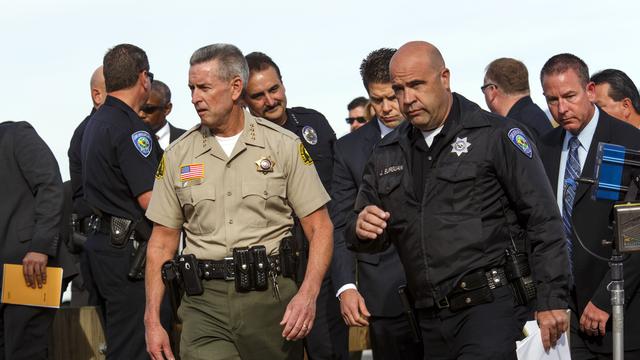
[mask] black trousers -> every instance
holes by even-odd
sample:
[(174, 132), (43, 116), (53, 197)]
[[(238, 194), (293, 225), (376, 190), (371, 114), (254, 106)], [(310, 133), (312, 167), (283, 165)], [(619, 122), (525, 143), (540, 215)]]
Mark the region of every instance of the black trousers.
[[(89, 236), (85, 246), (91, 279), (94, 283), (99, 299), (104, 305), (105, 333), (107, 345), (106, 360), (132, 359), (149, 359), (146, 350), (144, 321), (145, 295), (144, 281), (132, 281), (127, 278), (133, 247), (131, 240), (123, 250), (110, 246), (109, 235), (98, 233)], [(161, 310), (162, 323), (165, 329), (170, 330), (170, 310), (165, 301)]]
[(423, 346), (422, 342), (415, 342), (411, 334), (411, 330), (409, 322), (405, 314), (394, 317), (383, 317), (371, 316), (369, 323), (370, 336), (373, 358), (376, 360), (388, 360), (403, 359), (412, 360), (423, 359)]
[(335, 295), (330, 277), (325, 277), (321, 286), (320, 292), (317, 299), (316, 310), (316, 315), (313, 327), (309, 335), (306, 337), (304, 342), (309, 360), (340, 359), (348, 360), (349, 356), (348, 347), (348, 328), (341, 316), (338, 300)]
[(493, 360), (516, 360), (516, 341), (522, 337), (522, 331), (524, 324), (524, 318), (522, 314), (528, 311), (525, 306), (516, 305), (510, 287), (504, 286), (494, 290), (494, 302), (479, 305), (457, 312), (452, 312), (447, 309), (438, 311), (430, 309), (419, 310), (419, 319), (422, 332), (425, 359), (436, 360), (476, 360), (480, 359)]
[(44, 360), (48, 359), (48, 347), (49, 333), (55, 314), (55, 309), (17, 305), (7, 304), (0, 304), (0, 360)]

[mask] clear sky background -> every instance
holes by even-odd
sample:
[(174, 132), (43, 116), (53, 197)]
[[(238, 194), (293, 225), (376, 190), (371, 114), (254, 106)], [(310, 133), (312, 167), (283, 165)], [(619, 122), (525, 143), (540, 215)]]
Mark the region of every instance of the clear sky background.
[(538, 77), (540, 68), (549, 57), (562, 52), (571, 52), (584, 59), (592, 72), (607, 68), (623, 69), (638, 85), (640, 78), (637, 37), (640, 1), (496, 1), (339, 1), (218, 1), (214, 0), (152, 1), (22, 0), (18, 1), (0, 0), (0, 120), (25, 120), (30, 122), (49, 145), (58, 159), (63, 179), (68, 179), (67, 148), (74, 129), (90, 110), (89, 78), (108, 48), (123, 42), (135, 44), (146, 50), (154, 77), (167, 83), (173, 92), (173, 111), (168, 119), (178, 127), (189, 128), (200, 121), (191, 103), (187, 85), (188, 59), (198, 47), (219, 42), (236, 44), (244, 53), (261, 50), (271, 56), (281, 68), (290, 106), (303, 106), (316, 109), (327, 116), (338, 137), (348, 132), (346, 104), (356, 96), (366, 95), (358, 72), (361, 60), (372, 50), (383, 47), (398, 47), (410, 40), (427, 40), (440, 49), (451, 72), (453, 90), (486, 108), (480, 88), (486, 65), (497, 57), (512, 57), (522, 60), (529, 69), (533, 100), (546, 110)]

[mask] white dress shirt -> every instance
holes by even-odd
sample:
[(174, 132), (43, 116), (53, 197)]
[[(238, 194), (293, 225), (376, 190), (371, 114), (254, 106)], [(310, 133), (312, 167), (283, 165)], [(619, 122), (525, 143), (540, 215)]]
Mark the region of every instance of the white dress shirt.
[[(578, 150), (578, 158), (579, 158), (581, 173), (584, 168), (587, 155), (592, 142), (599, 118), (599, 112), (598, 108), (594, 106), (595, 109), (593, 117), (577, 136), (580, 143)], [(559, 166), (557, 186), (557, 202), (561, 215), (563, 211), (563, 203), (564, 179), (567, 159), (568, 157), (569, 145), (568, 147), (569, 141), (574, 135), (567, 131), (563, 143)]]

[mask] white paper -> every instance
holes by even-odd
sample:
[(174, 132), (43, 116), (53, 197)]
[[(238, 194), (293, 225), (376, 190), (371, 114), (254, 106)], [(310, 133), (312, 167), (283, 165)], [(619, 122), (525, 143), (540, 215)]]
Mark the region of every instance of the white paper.
[(517, 356), (519, 360), (570, 360), (571, 358), (569, 346), (566, 333), (563, 333), (559, 340), (557, 342), (555, 347), (550, 349), (548, 353), (545, 351), (543, 346), (539, 328), (536, 321), (530, 321), (525, 324), (525, 329), (528, 335), (525, 339), (517, 342)]

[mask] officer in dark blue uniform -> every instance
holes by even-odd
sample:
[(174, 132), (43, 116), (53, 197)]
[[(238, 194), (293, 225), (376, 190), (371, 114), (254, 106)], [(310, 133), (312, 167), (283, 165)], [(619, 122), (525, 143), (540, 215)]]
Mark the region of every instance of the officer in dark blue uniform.
[[(250, 74), (244, 99), (253, 115), (267, 119), (291, 131), (299, 136), (310, 155), (325, 189), (330, 193), (334, 159), (335, 133), (324, 116), (317, 111), (301, 107), (287, 108), (286, 94), (279, 68), (268, 55), (256, 51), (246, 56)], [(348, 330), (341, 317), (338, 301), (334, 294), (330, 277), (326, 275), (317, 300), (317, 313), (313, 328), (304, 343), (310, 359), (348, 359)], [(298, 221), (295, 221), (294, 233), (299, 243), (306, 247), (308, 243)], [(298, 281), (302, 281), (303, 272), (306, 267), (304, 256), (300, 261)]]
[(161, 157), (159, 147), (147, 125), (138, 117), (137, 113), (148, 97), (153, 79), (145, 52), (134, 45), (120, 44), (108, 51), (104, 58), (104, 73), (107, 95), (106, 101), (88, 122), (82, 140), (83, 185), (85, 197), (94, 214), (93, 233), (89, 235), (85, 248), (93, 280), (101, 298), (105, 303), (107, 359), (147, 359), (143, 320), (145, 301), (144, 281), (132, 279), (129, 275), (137, 248), (143, 247), (145, 224), (144, 212), (149, 202), (154, 181), (154, 175)]
[[(460, 95), (451, 92), (449, 71), (439, 50), (427, 42), (410, 42), (399, 48), (392, 58), (389, 67), (394, 92), (407, 120), (377, 144), (365, 167), (355, 206), (358, 217), (349, 221), (345, 231), (346, 241), (356, 250), (366, 252), (381, 251), (392, 241), (404, 266), (409, 288), (415, 301), (426, 359), (516, 359), (516, 339), (521, 338), (525, 314), (534, 304), (543, 345), (547, 351), (567, 329), (568, 259), (560, 214), (554, 208), (555, 201), (536, 148), (513, 120), (488, 113)], [(531, 248), (521, 246), (525, 238)]]
[(90, 273), (82, 255), (83, 242), (86, 238), (90, 216), (92, 212), (85, 199), (82, 184), (82, 171), (81, 150), (82, 138), (87, 124), (89, 120), (106, 99), (106, 93), (102, 65), (94, 71), (91, 77), (90, 84), (91, 95), (93, 106), (90, 113), (76, 128), (71, 139), (68, 151), (71, 194), (73, 223), (73, 234), (64, 238), (69, 251), (75, 254), (76, 262), (80, 263), (80, 274), (72, 281), (72, 291), (71, 306), (95, 305), (102, 306), (98, 301), (97, 290), (91, 286), (93, 282), (89, 279)]

